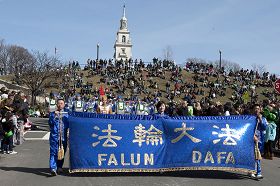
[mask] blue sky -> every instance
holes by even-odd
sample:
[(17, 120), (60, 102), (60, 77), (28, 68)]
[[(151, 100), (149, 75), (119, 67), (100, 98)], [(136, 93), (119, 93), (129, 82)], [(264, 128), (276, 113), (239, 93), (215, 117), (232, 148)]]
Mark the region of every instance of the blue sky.
[[(133, 44), (133, 58), (141, 58), (145, 61), (150, 61), (154, 57), (163, 58), (163, 49), (169, 45), (173, 51), (173, 57), (177, 63), (184, 63), (188, 57), (195, 57), (210, 60), (219, 60), (219, 50), (221, 50), (223, 59), (239, 63), (243, 68), (251, 68), (252, 63), (264, 64), (270, 72), (280, 74), (280, 0), (274, 0), (157, 0), (126, 0), (126, 15)], [(116, 0), (0, 0), (0, 38), (5, 39), (5, 43), (21, 45), (30, 50), (48, 51), (50, 55), (54, 53), (54, 47), (58, 47), (58, 53), (62, 60), (77, 60), (82, 64), (89, 58), (96, 59), (96, 44), (100, 42), (100, 58), (113, 58), (114, 51), (113, 47), (122, 14), (122, 8), (124, 1)]]

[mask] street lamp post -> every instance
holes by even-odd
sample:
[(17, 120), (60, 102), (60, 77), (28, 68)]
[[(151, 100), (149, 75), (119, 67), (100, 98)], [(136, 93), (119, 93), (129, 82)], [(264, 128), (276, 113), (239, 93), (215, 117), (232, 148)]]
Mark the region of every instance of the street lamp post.
[(99, 42), (97, 45), (97, 62), (99, 59)]
[(219, 68), (221, 71), (222, 64), (222, 60), (221, 55), (222, 53), (220, 49), (219, 51), (220, 57), (219, 64)]

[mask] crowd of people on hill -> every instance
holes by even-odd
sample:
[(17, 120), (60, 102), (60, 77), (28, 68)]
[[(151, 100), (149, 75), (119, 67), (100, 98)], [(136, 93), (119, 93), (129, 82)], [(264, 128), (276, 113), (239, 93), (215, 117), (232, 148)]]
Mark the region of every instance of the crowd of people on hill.
[[(88, 60), (86, 65), (82, 71), (78, 62), (69, 63), (62, 74), (63, 78), (63, 82), (59, 85), (59, 89), (64, 90), (58, 93), (72, 102), (78, 94), (80, 98), (84, 103), (84, 111), (93, 110), (92, 102), (98, 102), (100, 94), (100, 86), (87, 80), (97, 75), (101, 76), (100, 82), (111, 105), (120, 97), (130, 106), (135, 105), (139, 100), (149, 107), (160, 100), (167, 100), (167, 105), (171, 115), (180, 115), (180, 108), (187, 104), (196, 107), (195, 111), (200, 115), (220, 115), (224, 112), (218, 100), (229, 97), (232, 102), (226, 103), (236, 110), (242, 109), (246, 111), (247, 103), (255, 103), (259, 102), (259, 95), (256, 90), (261, 87), (263, 89), (262, 96), (266, 97), (269, 101), (276, 103), (278, 101), (276, 93), (268, 89), (273, 86), (273, 82), (276, 80), (276, 76), (265, 72), (261, 75), (259, 73), (252, 70), (225, 71), (223, 68), (219, 69), (210, 64), (196, 63), (190, 61), (183, 67), (176, 65), (174, 61), (159, 60), (154, 58), (152, 63), (147, 64), (140, 60), (123, 60), (115, 62), (112, 60)], [(182, 74), (184, 70), (193, 75), (190, 79), (185, 79)], [(160, 89), (160, 84), (164, 81), (165, 90)], [(206, 109), (214, 105), (215, 109), (211, 109), (211, 114)], [(147, 110), (148, 115), (153, 113)]]
[[(242, 115), (251, 114), (251, 107), (258, 102), (264, 110), (268, 108), (279, 118), (279, 108), (280, 106), (278, 94), (270, 89), (273, 87), (273, 82), (277, 79), (276, 75), (265, 72), (260, 74), (256, 71), (245, 69), (227, 71), (223, 68), (216, 68), (213, 64), (199, 63), (188, 61), (184, 67), (176, 65), (174, 61), (161, 60), (154, 58), (152, 63), (145, 63), (141, 60), (122, 60), (115, 62), (112, 60), (88, 60), (83, 70), (77, 62), (69, 63), (62, 75), (64, 80), (60, 86), (61, 92), (56, 93), (51, 93), (50, 98), (46, 98), (46, 103), (47, 107), (54, 107), (55, 103), (51, 104), (51, 99), (55, 100), (56, 94), (60, 97), (64, 97), (66, 101), (66, 108), (73, 111), (84, 112), (100, 113), (100, 105), (103, 101), (101, 97), (106, 96), (106, 104), (110, 113), (121, 114), (140, 114), (148, 115), (157, 114), (156, 104), (160, 101), (167, 100), (165, 114), (172, 116), (209, 116)], [(99, 75), (101, 86), (88, 81), (87, 79)], [(231, 99), (222, 104), (220, 100), (227, 96)], [(183, 75), (184, 70), (191, 75), (186, 79)], [(263, 89), (262, 95), (258, 94), (256, 89)], [(266, 98), (262, 101), (258, 98), (261, 96)], [(159, 83), (166, 89), (160, 89)], [(279, 127), (279, 120), (274, 121)]]
[(5, 154), (18, 154), (14, 149), (15, 146), (23, 143), (24, 139), (23, 137), (25, 128), (29, 128), (31, 127), (28, 121), (28, 107), (29, 109), (28, 103), (26, 99), (26, 95), (22, 92), (18, 91), (19, 92), (7, 90), (4, 86), (0, 90), (0, 153)]

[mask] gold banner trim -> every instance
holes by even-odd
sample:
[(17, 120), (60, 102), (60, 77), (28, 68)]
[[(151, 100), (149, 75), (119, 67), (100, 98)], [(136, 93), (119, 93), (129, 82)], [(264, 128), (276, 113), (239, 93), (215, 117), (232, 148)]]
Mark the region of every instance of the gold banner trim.
[(72, 173), (91, 172), (172, 172), (177, 171), (194, 170), (210, 170), (229, 171), (235, 172), (250, 173), (256, 173), (256, 171), (243, 168), (239, 168), (223, 167), (175, 167), (173, 168), (168, 168), (150, 169), (72, 169), (74, 170), (69, 169), (69, 172)]

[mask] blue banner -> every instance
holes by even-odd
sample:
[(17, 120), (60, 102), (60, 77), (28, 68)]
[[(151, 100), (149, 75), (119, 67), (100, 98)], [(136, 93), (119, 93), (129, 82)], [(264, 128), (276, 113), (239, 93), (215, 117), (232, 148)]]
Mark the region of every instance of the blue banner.
[(70, 172), (147, 172), (164, 171), (187, 170), (225, 170), (245, 172), (251, 172), (255, 170), (254, 144), (253, 137), (256, 125), (256, 117), (252, 116), (199, 117), (175, 117), (171, 118), (167, 117), (162, 118), (157, 116), (115, 115), (106, 115), (87, 113), (71, 113), (69, 117), (70, 127), (69, 143), (70, 147)]

